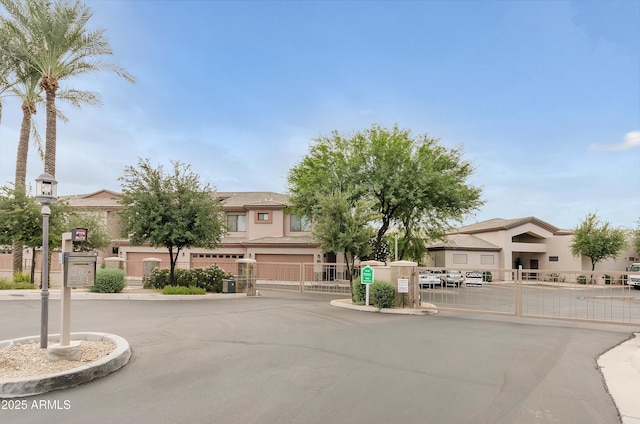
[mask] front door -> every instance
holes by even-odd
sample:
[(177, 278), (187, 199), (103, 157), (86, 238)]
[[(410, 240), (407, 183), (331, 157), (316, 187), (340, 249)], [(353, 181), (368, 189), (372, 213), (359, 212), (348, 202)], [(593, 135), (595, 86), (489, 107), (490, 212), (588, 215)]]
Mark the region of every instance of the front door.
[[(539, 269), (539, 263), (538, 259), (530, 259), (530, 264), (529, 268), (532, 270), (537, 269)], [(539, 278), (538, 277), (537, 273), (531, 273), (530, 275), (530, 279), (536, 280)]]

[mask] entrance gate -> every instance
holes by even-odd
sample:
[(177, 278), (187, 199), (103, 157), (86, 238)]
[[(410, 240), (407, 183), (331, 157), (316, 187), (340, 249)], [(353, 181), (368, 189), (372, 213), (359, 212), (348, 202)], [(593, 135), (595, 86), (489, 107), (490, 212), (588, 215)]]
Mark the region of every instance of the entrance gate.
[[(420, 300), (422, 305), (433, 304), (438, 310), (484, 313), (522, 317), (567, 320), (602, 323), (640, 325), (640, 292), (625, 284), (626, 276), (623, 272), (613, 273), (564, 271), (532, 269), (521, 270), (505, 269), (499, 270), (483, 271), (484, 281), (480, 285), (463, 284), (457, 287), (453, 284), (430, 285), (420, 288)], [(433, 271), (445, 271), (431, 268), (418, 268), (417, 274)], [(419, 284), (417, 277), (414, 283)], [(464, 276), (466, 270), (461, 270)]]

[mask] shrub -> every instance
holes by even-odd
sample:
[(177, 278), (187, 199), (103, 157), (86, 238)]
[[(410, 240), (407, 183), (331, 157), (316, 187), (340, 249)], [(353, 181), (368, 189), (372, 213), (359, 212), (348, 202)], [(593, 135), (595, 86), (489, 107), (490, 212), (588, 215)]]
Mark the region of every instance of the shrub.
[(14, 283), (22, 283), (31, 284), (30, 279), (30, 274), (26, 273), (24, 273), (14, 274), (13, 279)]
[(198, 287), (192, 286), (184, 287), (186, 286), (172, 286), (166, 285), (162, 291), (162, 294), (169, 295), (203, 295), (207, 292), (203, 289)]
[(0, 290), (5, 290), (28, 289), (35, 289), (34, 285), (28, 282), (15, 282), (9, 281), (5, 279), (0, 279)]
[[(222, 292), (223, 280), (230, 278), (230, 274), (225, 272), (216, 265), (214, 265), (205, 269), (196, 268), (187, 270), (183, 269), (176, 269), (174, 286), (188, 287), (192, 286), (201, 288), (208, 292), (213, 292), (218, 293)], [(156, 268), (152, 271), (150, 275), (144, 279), (144, 288), (164, 289), (164, 287), (169, 285), (169, 270)]]
[(559, 274), (557, 273), (549, 273), (551, 274), (547, 274), (547, 280), (551, 282), (558, 282), (559, 280)]
[(353, 279), (352, 286), (352, 302), (355, 304), (364, 304), (366, 297), (366, 287), (363, 283), (362, 285), (359, 277)]
[(587, 277), (584, 275), (579, 275), (577, 278), (577, 283), (580, 284), (586, 284), (587, 280)]
[(90, 287), (90, 291), (104, 293), (118, 293), (122, 291), (126, 284), (124, 271), (116, 268), (97, 269), (95, 285)]
[(370, 294), (373, 304), (379, 308), (391, 308), (398, 305), (397, 304), (396, 288), (392, 285), (388, 283), (379, 281), (374, 281), (370, 288)]
[(483, 281), (488, 282), (492, 282), (492, 273), (489, 271), (484, 271), (483, 274)]

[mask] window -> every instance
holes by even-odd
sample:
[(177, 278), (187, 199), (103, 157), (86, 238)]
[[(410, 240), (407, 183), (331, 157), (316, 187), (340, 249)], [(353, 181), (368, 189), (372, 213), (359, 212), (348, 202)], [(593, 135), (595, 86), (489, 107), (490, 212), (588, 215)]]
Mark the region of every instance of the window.
[(272, 223), (272, 216), (271, 212), (267, 211), (256, 211), (255, 214), (255, 222), (258, 223), (265, 223), (269, 224)]
[(481, 264), (486, 265), (494, 265), (494, 256), (492, 255), (481, 255)]
[(453, 254), (453, 263), (456, 264), (467, 264), (467, 254)]
[(242, 214), (243, 215), (237, 214), (228, 214), (227, 217), (227, 230), (230, 232), (246, 232), (246, 215)]
[(302, 217), (295, 215), (290, 215), (290, 228), (291, 232), (307, 232), (311, 231), (311, 221), (309, 217), (303, 216)]
[(549, 256), (549, 262), (557, 262), (559, 261), (559, 257), (557, 256)]

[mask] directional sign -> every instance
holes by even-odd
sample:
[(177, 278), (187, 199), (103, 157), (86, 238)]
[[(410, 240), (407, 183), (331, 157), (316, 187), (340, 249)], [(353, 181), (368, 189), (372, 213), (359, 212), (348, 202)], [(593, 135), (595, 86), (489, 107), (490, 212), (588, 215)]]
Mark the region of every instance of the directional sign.
[(374, 280), (374, 269), (369, 266), (366, 266), (362, 269), (361, 274), (361, 284), (372, 284)]

